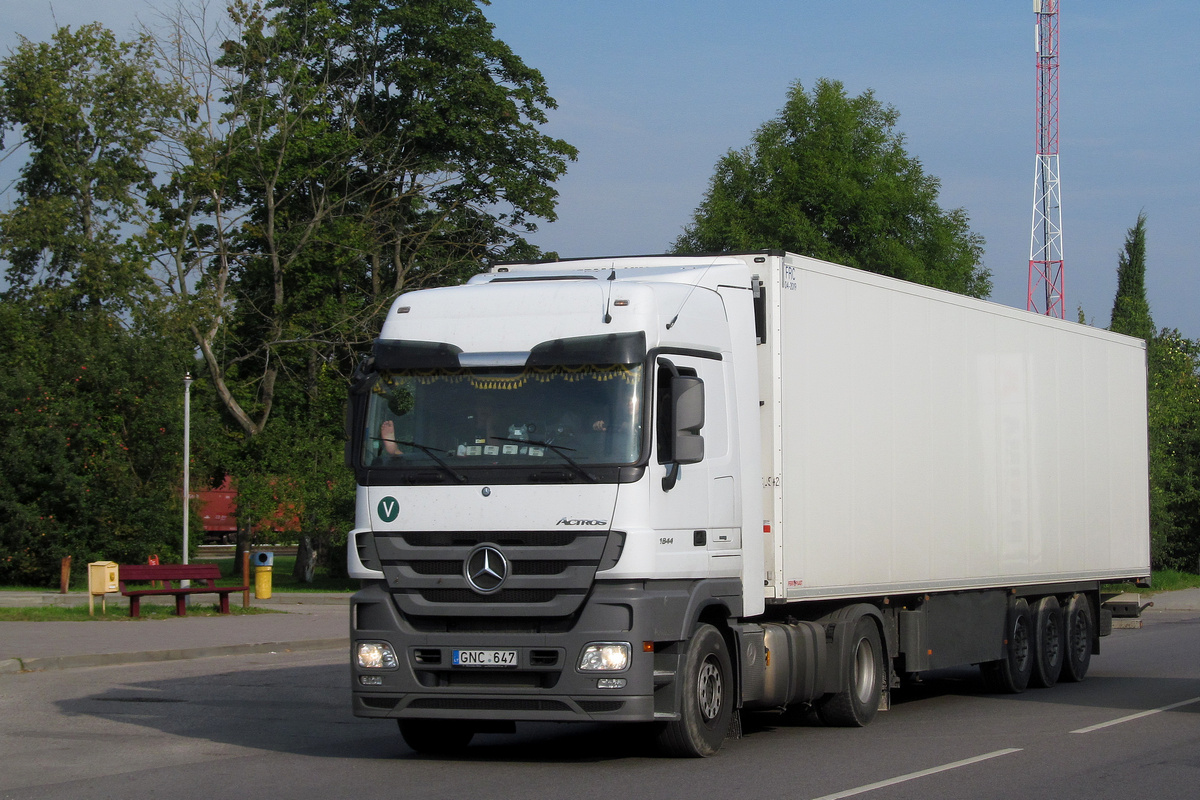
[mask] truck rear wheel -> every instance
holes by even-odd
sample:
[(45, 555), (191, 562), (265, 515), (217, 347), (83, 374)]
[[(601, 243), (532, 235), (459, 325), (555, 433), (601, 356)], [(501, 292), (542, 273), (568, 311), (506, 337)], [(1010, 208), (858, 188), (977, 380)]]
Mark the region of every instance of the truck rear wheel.
[(986, 685), (991, 691), (1014, 694), (1023, 692), (1028, 686), (1033, 668), (1032, 628), (1028, 603), (1023, 599), (1017, 599), (1010, 604), (1007, 615), (1005, 631), (1005, 655), (1001, 659), (981, 664), (980, 668)]
[(1063, 618), (1061, 607), (1056, 597), (1048, 596), (1042, 598), (1035, 603), (1031, 610), (1034, 634), (1033, 641), (1034, 658), (1030, 682), (1035, 687), (1048, 688), (1057, 683), (1063, 664), (1065, 645)]
[(884, 673), (883, 652), (878, 628), (870, 617), (864, 616), (857, 621), (842, 671), (845, 677), (843, 688), (839, 692), (826, 696), (817, 707), (818, 715), (825, 724), (843, 727), (861, 727), (870, 723), (877, 713), (883, 688)]
[(426, 719), (402, 719), (398, 721), (401, 735), (405, 743), (417, 753), (434, 755), (455, 753), (467, 747), (473, 737), (474, 732), (465, 721)]
[(681, 757), (705, 757), (715, 754), (723, 742), (730, 726), (734, 701), (731, 663), (725, 641), (718, 630), (710, 624), (700, 624), (689, 642), (684, 660), (681, 678), (680, 720), (668, 722), (659, 736), (659, 745), (666, 754)]
[(1078, 593), (1072, 596), (1065, 605), (1063, 617), (1063, 625), (1065, 633), (1065, 651), (1060, 679), (1069, 682), (1078, 682), (1083, 680), (1089, 668), (1092, 649), (1093, 626), (1090, 605), (1086, 596)]

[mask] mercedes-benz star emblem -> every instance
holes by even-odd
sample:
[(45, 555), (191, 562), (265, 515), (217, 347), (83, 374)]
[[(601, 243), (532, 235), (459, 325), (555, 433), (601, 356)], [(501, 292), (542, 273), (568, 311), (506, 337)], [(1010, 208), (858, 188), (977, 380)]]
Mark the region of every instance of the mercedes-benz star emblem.
[(492, 594), (499, 590), (509, 575), (509, 565), (505, 556), (493, 545), (481, 544), (470, 553), (464, 562), (464, 575), (471, 588), (481, 594)]

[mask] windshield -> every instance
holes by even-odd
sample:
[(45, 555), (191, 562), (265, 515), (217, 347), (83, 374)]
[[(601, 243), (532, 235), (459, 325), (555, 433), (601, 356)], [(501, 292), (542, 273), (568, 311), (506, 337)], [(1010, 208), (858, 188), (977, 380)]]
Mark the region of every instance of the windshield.
[(361, 463), (368, 467), (440, 466), (451, 471), (475, 466), (586, 465), (625, 465), (637, 462), (641, 451), (643, 366), (637, 365), (506, 367), (442, 370), (398, 370), (381, 372), (370, 393)]

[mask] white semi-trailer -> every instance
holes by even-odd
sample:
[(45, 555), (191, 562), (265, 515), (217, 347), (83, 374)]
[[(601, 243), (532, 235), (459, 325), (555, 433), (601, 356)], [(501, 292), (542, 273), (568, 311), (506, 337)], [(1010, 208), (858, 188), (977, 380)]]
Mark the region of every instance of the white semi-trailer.
[(353, 704), (357, 716), (398, 719), (406, 743), (425, 751), (465, 746), (475, 732), (505, 730), (524, 720), (657, 723), (661, 746), (675, 755), (708, 755), (718, 750), (738, 712), (812, 705), (830, 725), (866, 725), (904, 678), (932, 669), (978, 663), (988, 687), (1007, 692), (1083, 678), (1112, 620), (1100, 604), (1100, 583), (1149, 577), (1145, 347), (1138, 340), (791, 254), (762, 252), (732, 255), (628, 257), (500, 266), (462, 286), (412, 292), (397, 298), (351, 394), (347, 453), (360, 489), (348, 553), (351, 574), (365, 582), (351, 604)]

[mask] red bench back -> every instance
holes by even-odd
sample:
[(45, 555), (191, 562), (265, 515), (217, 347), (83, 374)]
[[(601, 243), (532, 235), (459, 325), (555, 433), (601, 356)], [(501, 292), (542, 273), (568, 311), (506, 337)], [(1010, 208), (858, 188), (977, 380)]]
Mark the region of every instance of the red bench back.
[(119, 565), (118, 575), (121, 582), (129, 581), (194, 580), (215, 580), (221, 577), (219, 567), (215, 564), (191, 564), (187, 565), (177, 564), (151, 565)]

